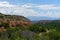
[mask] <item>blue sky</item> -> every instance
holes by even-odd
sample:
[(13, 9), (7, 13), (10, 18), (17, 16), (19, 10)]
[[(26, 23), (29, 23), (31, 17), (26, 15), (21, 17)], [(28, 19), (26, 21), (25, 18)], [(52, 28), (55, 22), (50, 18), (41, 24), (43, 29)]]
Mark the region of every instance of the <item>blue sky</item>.
[(1, 1), (7, 1), (13, 4), (23, 4), (28, 3), (39, 4), (53, 4), (60, 5), (60, 0), (0, 0)]
[(0, 0), (1, 1), (7, 1), (13, 4), (20, 4), (29, 3), (40, 4), (55, 4), (59, 5), (60, 1), (60, 0)]
[(60, 19), (60, 0), (0, 0), (0, 12), (5, 14), (16, 15), (21, 15), (27, 17), (48, 17)]

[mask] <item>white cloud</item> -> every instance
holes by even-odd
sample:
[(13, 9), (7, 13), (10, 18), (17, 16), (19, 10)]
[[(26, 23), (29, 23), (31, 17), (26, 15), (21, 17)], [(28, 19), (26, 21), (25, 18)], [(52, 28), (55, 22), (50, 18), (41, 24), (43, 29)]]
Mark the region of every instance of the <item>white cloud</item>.
[[(38, 13), (36, 10), (37, 14), (36, 16), (40, 16), (51, 17), (56, 18), (60, 18), (60, 13), (59, 9), (60, 11), (60, 6), (50, 5), (45, 4), (47, 5), (33, 5), (29, 4), (31, 5), (26, 4), (24, 5), (22, 5), (22, 7), (29, 8), (36, 8), (44, 11), (40, 12), (42, 13)], [(59, 11), (56, 11), (57, 10)]]
[(52, 9), (60, 9), (60, 6), (52, 5), (51, 3), (50, 5), (46, 4), (40, 5), (36, 4), (38, 5), (32, 4), (34, 5), (30, 4), (26, 4), (21, 7), (31, 8), (29, 7), (34, 7), (45, 10), (49, 9), (47, 10)]
[(48, 5), (39, 5), (41, 6), (36, 6), (40, 9), (46, 9), (44, 10), (51, 9), (60, 9), (60, 6)]
[(13, 5), (6, 1), (2, 1), (2, 3), (0, 0), (0, 7), (14, 7), (16, 5)]
[[(15, 5), (8, 3), (10, 2), (2, 1), (4, 2), (0, 2), (0, 12), (5, 14), (18, 15), (27, 16), (25, 17), (30, 16), (38, 16), (39, 18), (39, 16), (52, 17), (60, 18), (60, 12), (56, 13), (58, 12), (51, 11), (53, 12), (47, 10), (54, 10), (52, 9), (56, 10), (60, 9), (60, 6), (48, 5), (39, 5), (31, 4), (19, 5)], [(29, 8), (37, 8), (41, 10), (42, 9), (43, 10), (45, 10), (40, 13), (37, 13), (39, 12)], [(45, 11), (47, 12), (44, 12)]]
[(0, 2), (0, 12), (4, 14), (7, 14), (16, 15), (29, 16), (37, 16), (38, 15), (37, 12), (34, 11), (34, 10), (26, 8), (26, 7), (23, 6), (25, 5), (15, 5), (8, 3), (10, 2), (3, 1), (5, 2)]
[[(13, 5), (8, 3), (8, 2), (3, 2), (3, 3), (1, 2), (2, 5), (6, 5), (1, 7), (1, 5), (0, 5), (0, 12), (2, 12), (3, 14), (11, 14), (11, 15), (22, 15), (22, 16), (47, 16), (45, 14), (43, 14), (42, 13), (40, 14), (32, 9), (28, 9), (29, 7), (32, 7), (32, 6), (28, 6), (28, 5), (20, 5), (19, 7), (18, 5)], [(9, 6), (7, 6), (6, 4), (8, 4)], [(4, 3), (5, 3), (5, 4)], [(12, 6), (11, 6), (12, 5)]]

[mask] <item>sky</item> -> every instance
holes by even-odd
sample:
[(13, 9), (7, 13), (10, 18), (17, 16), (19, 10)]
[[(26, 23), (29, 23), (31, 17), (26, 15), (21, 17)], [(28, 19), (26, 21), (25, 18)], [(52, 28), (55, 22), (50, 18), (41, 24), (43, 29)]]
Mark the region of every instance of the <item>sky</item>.
[(47, 17), (56, 18), (60, 19), (60, 0), (0, 0), (0, 12), (4, 14), (17, 15), (21, 15), (27, 17)]

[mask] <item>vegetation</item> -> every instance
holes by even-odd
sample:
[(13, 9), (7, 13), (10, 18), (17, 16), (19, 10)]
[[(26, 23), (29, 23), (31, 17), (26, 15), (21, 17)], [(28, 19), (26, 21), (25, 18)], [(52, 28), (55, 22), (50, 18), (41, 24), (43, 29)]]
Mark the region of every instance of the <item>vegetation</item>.
[(29, 27), (29, 31), (30, 30), (38, 34), (39, 38), (39, 40), (60, 40), (60, 24), (59, 26), (60, 23), (57, 21), (54, 21), (50, 22), (48, 24), (48, 22), (44, 24), (43, 23), (39, 24), (39, 23), (36, 24), (31, 27)]
[[(10, 26), (7, 23), (2, 24), (7, 27), (6, 31), (0, 32), (0, 40), (60, 40), (60, 27), (59, 27), (60, 25), (57, 23), (55, 24), (54, 23), (49, 23), (49, 24), (34, 24), (34, 25), (32, 25), (26, 28), (22, 27), (22, 26), (17, 24), (16, 27), (12, 27), (12, 28), (10, 28), (6, 26)], [(30, 38), (30, 37), (24, 37), (24, 35), (21, 34), (25, 30), (31, 31), (32, 34), (32, 32), (35, 33), (35, 35), (33, 35), (34, 37)], [(26, 33), (27, 35), (28, 36), (29, 33)], [(54, 24), (54, 25), (53, 24)], [(56, 26), (55, 25), (56, 25)], [(52, 26), (52, 27), (51, 27)], [(31, 36), (31, 35), (30, 35)]]
[[(0, 14), (0, 15), (2, 15), (2, 16), (0, 16), (0, 19), (2, 19), (2, 20), (0, 20), (0, 40), (60, 40), (60, 21), (59, 20), (55, 20), (55, 21), (53, 20), (53, 21), (48, 21), (46, 22), (46, 21), (43, 21), (39, 23), (36, 23), (32, 25), (29, 25), (27, 26), (27, 25), (29, 22), (27, 24), (25, 24), (26, 23), (26, 20), (30, 21), (24, 17), (21, 16), (15, 16), (15, 15), (14, 16), (11, 16), (11, 15), (3, 15), (3, 14)], [(10, 20), (9, 21), (7, 20), (8, 19), (10, 18)], [(6, 20), (3, 20), (3, 19), (5, 19), (6, 16)], [(18, 21), (18, 23), (15, 22)], [(13, 19), (12, 21), (11, 19)], [(19, 22), (19, 20), (21, 21)], [(23, 22), (22, 22), (23, 19)], [(2, 19), (2, 18), (4, 18)], [(7, 20), (7, 22), (6, 21)], [(22, 18), (21, 17), (22, 17)], [(12, 23), (11, 23), (12, 22)], [(21, 23), (20, 22), (21, 22)], [(25, 22), (25, 23), (24, 22)], [(11, 24), (11, 25), (10, 24)], [(13, 26), (12, 25), (13, 25)], [(26, 25), (26, 26), (25, 25)], [(12, 27), (11, 26), (12, 26)]]

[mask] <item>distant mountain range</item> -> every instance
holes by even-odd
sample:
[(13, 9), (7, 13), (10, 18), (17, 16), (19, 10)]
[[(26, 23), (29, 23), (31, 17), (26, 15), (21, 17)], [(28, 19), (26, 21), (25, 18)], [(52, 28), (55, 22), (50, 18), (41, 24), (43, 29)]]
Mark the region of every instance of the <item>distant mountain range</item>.
[(31, 16), (33, 17), (30, 16), (28, 17), (26, 18), (28, 18), (32, 21), (36, 21), (43, 20), (58, 20), (58, 18), (46, 17), (41, 17)]

